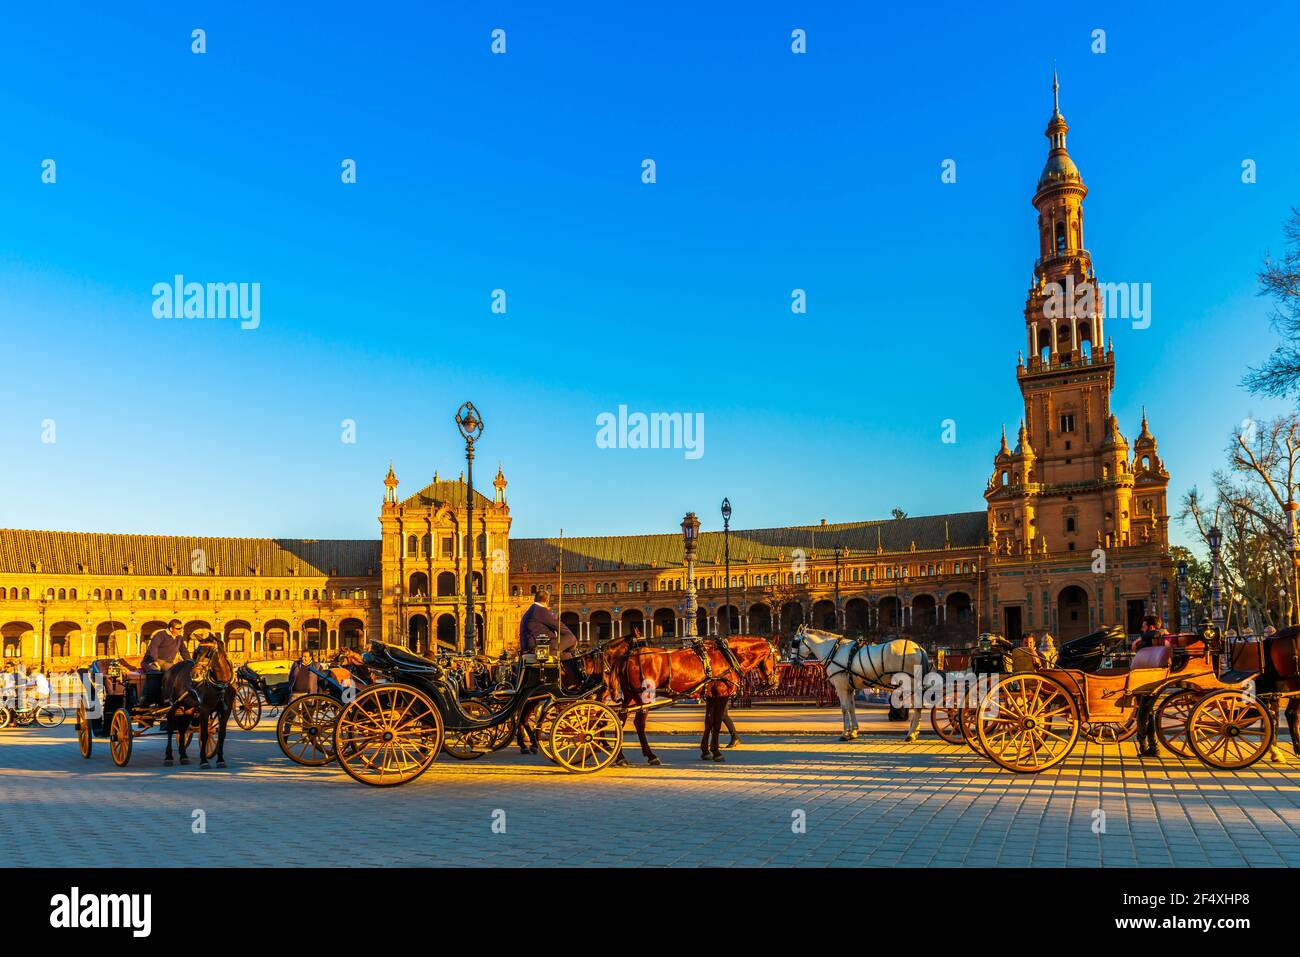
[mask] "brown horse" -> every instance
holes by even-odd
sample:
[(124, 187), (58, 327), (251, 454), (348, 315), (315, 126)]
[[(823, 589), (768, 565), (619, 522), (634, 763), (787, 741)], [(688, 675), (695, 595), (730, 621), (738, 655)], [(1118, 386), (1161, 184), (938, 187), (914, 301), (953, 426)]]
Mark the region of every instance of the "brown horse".
[(1291, 694), (1286, 699), (1285, 715), (1294, 753), (1300, 756), (1300, 696), (1295, 696), (1293, 692), (1300, 691), (1300, 669), (1296, 666), (1300, 657), (1300, 626), (1290, 626), (1280, 630), (1274, 635), (1264, 639), (1263, 672), (1258, 683), (1259, 692), (1275, 691), (1281, 694)]
[(172, 735), (176, 733), (182, 765), (188, 763), (185, 734), (192, 720), (198, 720), (199, 730), (201, 769), (210, 768), (207, 753), (210, 715), (216, 714), (218, 721), (216, 749), (217, 767), (224, 768), (224, 744), (228, 720), (235, 700), (234, 669), (226, 654), (223, 640), (213, 634), (198, 645), (194, 660), (181, 661), (167, 670), (163, 677), (163, 699), (170, 707), (164, 720), (167, 736), (164, 764), (171, 765), (173, 760)]
[[(727, 660), (715, 641), (705, 638), (704, 643), (710, 670), (706, 676), (703, 659), (693, 648), (665, 649), (635, 646), (623, 639), (608, 644), (603, 648), (609, 668), (607, 686), (613, 697), (621, 701), (620, 718), (625, 721), (629, 710), (634, 709), (634, 722), (642, 752), (649, 764), (660, 765), (660, 760), (650, 747), (646, 735), (646, 700), (652, 692), (663, 692), (671, 696), (699, 695), (705, 702), (705, 720), (700, 757), (705, 760), (724, 761), (718, 742), (721, 727), (731, 698), (737, 692), (744, 675), (757, 670), (771, 687), (778, 680), (777, 653), (774, 645), (766, 639), (755, 636), (733, 636), (727, 641), (739, 666), (739, 673)], [(626, 763), (621, 753), (617, 762)]]

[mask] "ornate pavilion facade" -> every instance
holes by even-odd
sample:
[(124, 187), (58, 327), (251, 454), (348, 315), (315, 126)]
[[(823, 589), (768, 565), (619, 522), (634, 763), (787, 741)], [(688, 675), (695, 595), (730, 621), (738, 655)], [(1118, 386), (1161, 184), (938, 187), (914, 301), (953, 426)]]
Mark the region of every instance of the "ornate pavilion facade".
[[(1060, 639), (1117, 622), (1132, 631), (1149, 610), (1167, 617), (1177, 600), (1168, 549), (1167, 472), (1145, 418), (1131, 448), (1110, 409), (1117, 355), (1105, 339), (1101, 296), (1084, 312), (1054, 309), (1056, 287), (1097, 282), (1082, 233), (1085, 185), (1066, 148), (1066, 122), (1057, 107), (1048, 123), (1049, 157), (1034, 194), (1040, 244), (1024, 311), (1026, 355), (1015, 367), (1024, 410), (1014, 449), (1003, 435), (980, 512), (731, 532), (729, 582), (720, 532), (702, 533), (696, 563), (699, 634), (714, 633), (729, 614), (733, 632), (789, 635), (801, 622), (858, 633), (903, 632), (963, 644), (982, 626), (1016, 638), (1025, 632), (1050, 632)], [(361, 647), (374, 636), (416, 648), (459, 646), (465, 625), (465, 582), (473, 580), (480, 647), (492, 656), (515, 646), (519, 618), (536, 590), (548, 590), (562, 619), (585, 643), (638, 630), (653, 640), (672, 640), (685, 633), (685, 557), (680, 533), (565, 539), (511, 539), (505, 475), (498, 470), (491, 498), (475, 490), (470, 529), (465, 482), (437, 478), (406, 499), (390, 466), (375, 541), (240, 539), (0, 530), (0, 649), (5, 660), (65, 669), (114, 651), (131, 656), (171, 618), (222, 634), (236, 659), (295, 654), (303, 648)]]

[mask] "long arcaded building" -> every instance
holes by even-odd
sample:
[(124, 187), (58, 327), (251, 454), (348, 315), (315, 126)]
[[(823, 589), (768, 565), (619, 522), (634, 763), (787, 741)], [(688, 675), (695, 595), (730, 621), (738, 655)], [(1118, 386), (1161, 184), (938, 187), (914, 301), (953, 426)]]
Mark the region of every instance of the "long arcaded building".
[[(736, 531), (730, 536), (732, 628), (752, 633), (790, 633), (801, 621), (854, 632), (895, 630), (962, 638), (985, 626), (1014, 637), (1032, 630), (1064, 638), (1115, 622), (1135, 631), (1144, 612), (1165, 613), (1177, 600), (1168, 552), (1167, 474), (1144, 416), (1131, 447), (1110, 410), (1117, 356), (1104, 337), (1103, 300), (1097, 296), (1094, 311), (1064, 315), (1054, 307), (1056, 290), (1097, 283), (1084, 241), (1085, 185), (1066, 148), (1067, 122), (1055, 107), (1047, 128), (1049, 155), (1033, 195), (1039, 242), (1020, 332), (1008, 323), (1007, 347), (1024, 349), (1014, 368), (1024, 410), (1013, 448), (1003, 436), (979, 511), (924, 517)], [(566, 539), (511, 539), (505, 476), (498, 470), (491, 498), (475, 492), (473, 547), (466, 532), (466, 484), (437, 478), (404, 499), (390, 466), (375, 540), (335, 541), (185, 537), (0, 530), (0, 634), (4, 658), (67, 668), (110, 651), (129, 655), (170, 618), (222, 633), (236, 657), (287, 654), (303, 647), (359, 646), (373, 636), (419, 648), (459, 645), (465, 611), (463, 584), (473, 574), (480, 640), (490, 655), (513, 646), (520, 613), (538, 588), (551, 591), (566, 623), (586, 642), (639, 629), (652, 639), (682, 635), (686, 581), (682, 537), (676, 533)], [(703, 533), (696, 570), (700, 633), (712, 632), (726, 615), (722, 535)]]

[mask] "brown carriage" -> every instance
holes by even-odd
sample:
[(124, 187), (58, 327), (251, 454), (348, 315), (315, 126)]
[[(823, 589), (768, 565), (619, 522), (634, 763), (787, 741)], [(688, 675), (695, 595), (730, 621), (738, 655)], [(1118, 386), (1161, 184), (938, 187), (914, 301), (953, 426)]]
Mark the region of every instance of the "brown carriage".
[[(1172, 636), (1170, 644), (1142, 649), (1134, 655), (1127, 669), (1090, 672), (1075, 668), (1046, 668), (1003, 675), (981, 698), (971, 720), (982, 753), (1001, 766), (1016, 772), (1039, 772), (1062, 762), (1071, 752), (1086, 727), (1092, 741), (1123, 740), (1123, 730), (1132, 726), (1140, 703), (1146, 698), (1156, 698), (1153, 710), (1157, 736), (1164, 745), (1179, 755), (1200, 754), (1193, 737), (1210, 733), (1211, 725), (1248, 707), (1241, 695), (1252, 675), (1242, 672), (1216, 673), (1216, 658), (1210, 645), (1194, 636)], [(1252, 742), (1262, 733), (1261, 747), (1266, 751), (1271, 734), (1271, 716), (1266, 714), (1260, 727), (1246, 732)], [(1190, 716), (1207, 700), (1220, 701), (1221, 708), (1209, 710), (1201, 732)]]

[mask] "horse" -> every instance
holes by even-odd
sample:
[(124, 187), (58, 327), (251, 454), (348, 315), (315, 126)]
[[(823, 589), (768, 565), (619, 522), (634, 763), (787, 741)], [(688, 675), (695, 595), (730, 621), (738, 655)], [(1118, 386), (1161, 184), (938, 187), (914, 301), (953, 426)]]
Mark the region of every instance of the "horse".
[[(1286, 696), (1285, 717), (1294, 753), (1300, 757), (1300, 696), (1293, 694), (1300, 689), (1300, 625), (1293, 625), (1281, 629), (1263, 640), (1262, 671), (1256, 691), (1273, 691)], [(1276, 721), (1274, 727), (1274, 739), (1270, 746), (1270, 761), (1282, 762), (1281, 752), (1276, 742)], [(1282, 696), (1277, 701), (1280, 708)]]
[[(866, 644), (829, 632), (800, 626), (794, 638), (797, 662), (816, 661), (823, 665), (827, 678), (839, 697), (844, 729), (840, 741), (857, 739), (859, 731), (854, 698), (855, 691), (868, 687), (891, 688), (895, 685), (887, 679), (901, 674), (926, 676), (931, 670), (930, 658), (922, 647), (910, 639), (896, 638), (880, 643)], [(911, 707), (911, 721), (903, 741), (912, 743), (918, 739), (921, 714), (919, 696), (921, 688), (913, 688), (914, 700)]]
[[(693, 648), (670, 649), (647, 648), (619, 639), (623, 644), (610, 643), (603, 648), (609, 667), (606, 680), (609, 696), (621, 702), (619, 710), (620, 721), (625, 722), (630, 709), (635, 708), (634, 722), (643, 755), (652, 767), (662, 763), (651, 749), (646, 736), (646, 697), (651, 691), (681, 696), (699, 693), (705, 703), (705, 721), (701, 745), (701, 759), (724, 762), (718, 739), (729, 701), (738, 689), (746, 674), (757, 670), (771, 687), (778, 681), (777, 653), (772, 641), (758, 636), (732, 636), (727, 642), (739, 667), (734, 668), (716, 643), (706, 639), (703, 644), (710, 665), (707, 675), (701, 655)], [(621, 752), (615, 763), (627, 764)]]
[(215, 713), (218, 719), (216, 754), (218, 768), (224, 768), (224, 744), (229, 716), (235, 700), (234, 669), (226, 654), (224, 642), (220, 637), (213, 635), (199, 644), (193, 661), (180, 661), (163, 674), (163, 698), (170, 706), (164, 721), (168, 733), (164, 764), (170, 766), (173, 762), (172, 734), (177, 733), (181, 764), (189, 764), (184, 734), (193, 719), (197, 718), (199, 726), (201, 769), (210, 768), (207, 752), (210, 717)]

